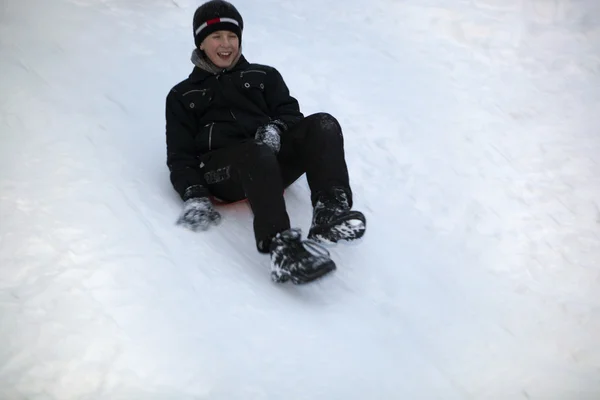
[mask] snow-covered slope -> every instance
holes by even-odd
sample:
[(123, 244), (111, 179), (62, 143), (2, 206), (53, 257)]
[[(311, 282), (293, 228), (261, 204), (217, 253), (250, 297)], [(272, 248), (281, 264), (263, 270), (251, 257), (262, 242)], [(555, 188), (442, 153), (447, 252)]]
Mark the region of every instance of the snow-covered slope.
[[(348, 161), (357, 205), (369, 218), (368, 234), (361, 243), (331, 249), (339, 270), (326, 280), (304, 287), (274, 285), (268, 278), (268, 258), (255, 252), (249, 211), (245, 204), (223, 208), (224, 224), (205, 233), (191, 233), (174, 225), (182, 204), (169, 184), (164, 149), (164, 99), (169, 89), (191, 71), (191, 16), (199, 2), (190, 0), (4, 0), (0, 8), (0, 399), (103, 399), (527, 399), (590, 400), (600, 398), (600, 52), (600, 4), (592, 0), (375, 0), (369, 3), (357, 0), (239, 0), (235, 3), (245, 18), (244, 53), (249, 60), (274, 65), (281, 71), (306, 114), (325, 110), (338, 118), (344, 128)], [(291, 220), (306, 231), (311, 213), (305, 179), (286, 192)]]

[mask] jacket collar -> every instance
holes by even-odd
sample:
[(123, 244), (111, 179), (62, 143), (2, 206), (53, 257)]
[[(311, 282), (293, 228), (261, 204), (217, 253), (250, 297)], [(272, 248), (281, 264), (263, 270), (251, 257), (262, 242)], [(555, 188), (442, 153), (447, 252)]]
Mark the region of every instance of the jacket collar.
[(249, 64), (243, 55), (240, 48), (238, 59), (229, 67), (225, 69), (221, 69), (217, 67), (201, 53), (196, 49), (194, 49), (191, 56), (191, 60), (195, 67), (189, 76), (190, 81), (195, 82), (201, 81), (209, 77), (237, 70), (242, 69)]

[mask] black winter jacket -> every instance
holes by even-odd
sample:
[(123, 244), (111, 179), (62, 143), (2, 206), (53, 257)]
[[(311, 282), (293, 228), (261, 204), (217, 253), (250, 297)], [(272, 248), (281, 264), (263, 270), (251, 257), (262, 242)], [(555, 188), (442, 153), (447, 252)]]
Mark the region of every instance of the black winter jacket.
[(213, 74), (195, 66), (189, 77), (173, 87), (166, 97), (166, 130), (167, 164), (170, 171), (170, 181), (183, 200), (186, 189), (191, 186), (206, 185), (200, 169), (201, 158), (211, 151), (226, 147), (254, 137), (257, 128), (273, 120), (283, 121), (288, 129), (303, 118), (298, 102), (289, 92), (288, 88), (279, 72), (274, 67), (249, 63), (242, 55), (234, 68)]

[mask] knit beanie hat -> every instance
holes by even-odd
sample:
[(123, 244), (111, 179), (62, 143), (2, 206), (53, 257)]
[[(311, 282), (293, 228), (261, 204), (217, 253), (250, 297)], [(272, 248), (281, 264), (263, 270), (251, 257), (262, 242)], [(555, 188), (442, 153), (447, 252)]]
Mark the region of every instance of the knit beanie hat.
[(225, 30), (233, 32), (237, 35), (241, 46), (242, 33), (243, 29), (243, 20), (237, 9), (229, 2), (222, 0), (210, 0), (196, 9), (193, 20), (193, 27), (195, 46), (199, 48), (204, 39), (213, 32), (220, 30)]

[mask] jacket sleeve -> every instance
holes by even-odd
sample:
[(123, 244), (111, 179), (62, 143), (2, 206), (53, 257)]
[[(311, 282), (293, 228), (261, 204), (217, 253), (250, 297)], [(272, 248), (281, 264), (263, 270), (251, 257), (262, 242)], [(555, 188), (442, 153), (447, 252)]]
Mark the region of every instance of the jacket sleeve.
[(291, 96), (288, 88), (284, 80), (279, 71), (272, 67), (269, 76), (269, 81), (267, 84), (267, 89), (265, 92), (265, 98), (270, 109), (271, 119), (276, 120), (283, 121), (288, 129), (304, 118), (299, 106), (297, 99)]
[(196, 131), (194, 117), (187, 112), (185, 108), (178, 92), (173, 89), (167, 94), (165, 111), (166, 123), (166, 135), (167, 163), (170, 173), (170, 180), (174, 188), (183, 200), (193, 197), (202, 197), (207, 195), (206, 183), (200, 170), (199, 161), (200, 155), (197, 153), (194, 135)]

